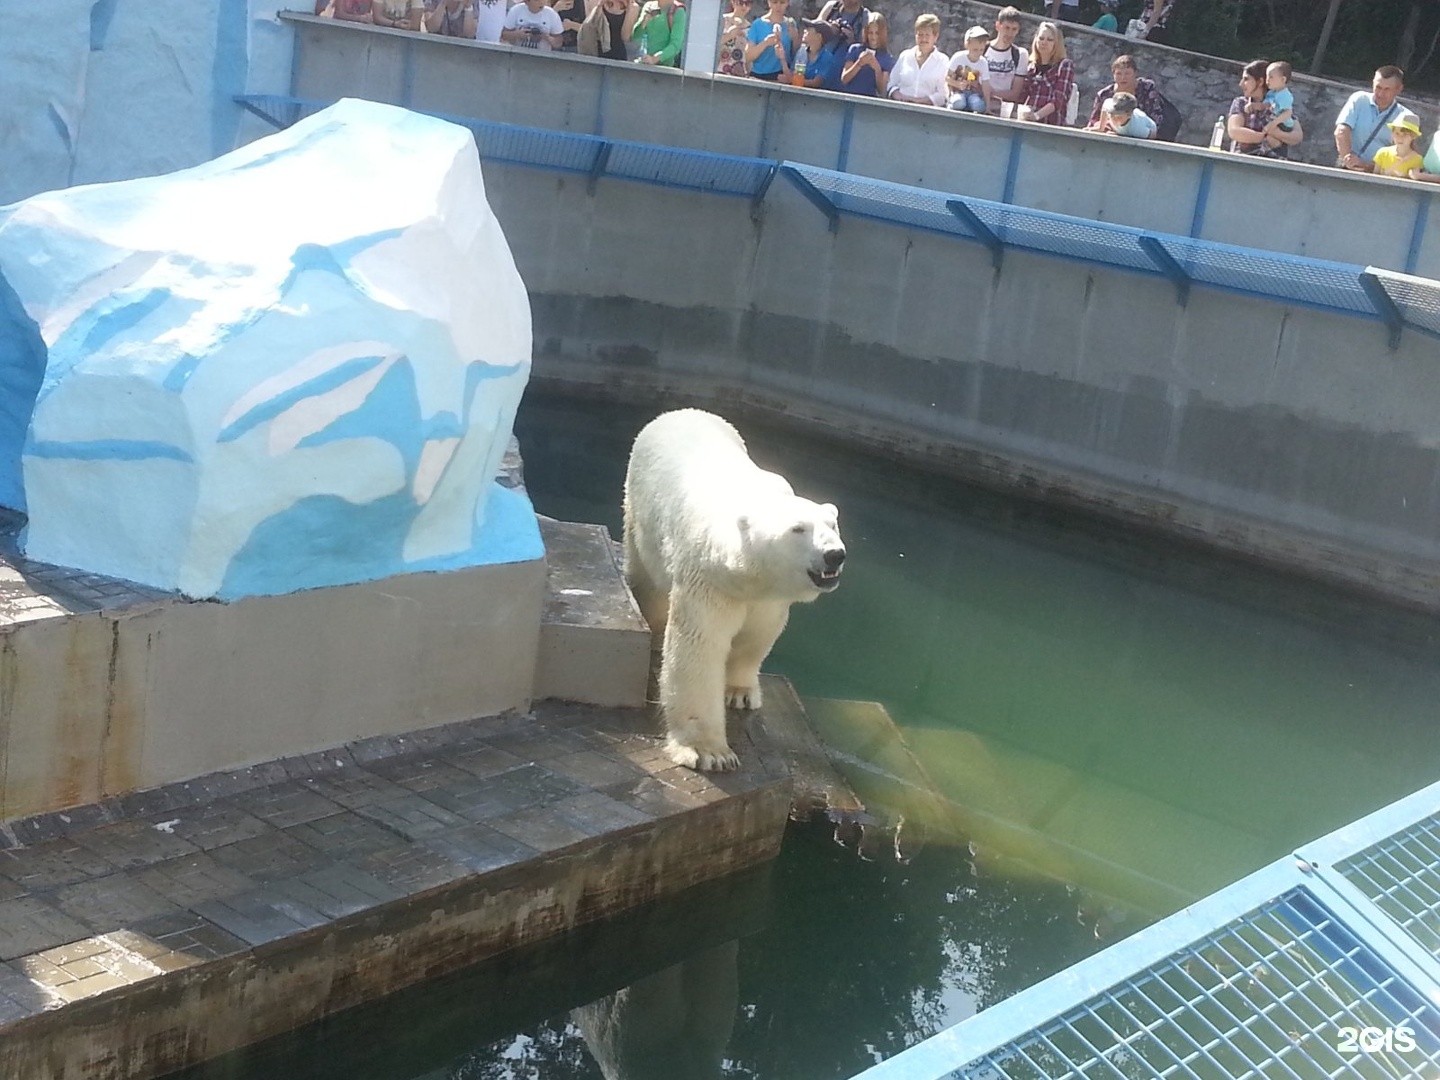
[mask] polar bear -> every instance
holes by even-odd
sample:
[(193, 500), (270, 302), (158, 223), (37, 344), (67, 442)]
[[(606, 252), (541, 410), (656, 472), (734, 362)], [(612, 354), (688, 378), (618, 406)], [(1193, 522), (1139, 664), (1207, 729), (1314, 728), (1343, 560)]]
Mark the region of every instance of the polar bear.
[(701, 410), (686, 409), (662, 414), (644, 427), (635, 440), (625, 478), (624, 532), (625, 576), (653, 633), (662, 640), (658, 695), (667, 730), (666, 753), (680, 765), (703, 770), (728, 770), (739, 764), (725, 736), (725, 705), (754, 710), (761, 706), (759, 669), (785, 625), (793, 602), (809, 602), (838, 586), (846, 552), (838, 530), (836, 507), (796, 496), (785, 478), (754, 465), (738, 432), (726, 420)]

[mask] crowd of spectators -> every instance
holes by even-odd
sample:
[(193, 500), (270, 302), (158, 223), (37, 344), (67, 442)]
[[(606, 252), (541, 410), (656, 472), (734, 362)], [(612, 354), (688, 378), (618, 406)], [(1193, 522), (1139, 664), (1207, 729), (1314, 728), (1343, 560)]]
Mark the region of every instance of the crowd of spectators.
[[(1066, 8), (1078, 11), (1078, 0), (1049, 0), (1052, 19), (1039, 23), (1027, 47), (1018, 42), (1022, 16), (1014, 6), (1000, 9), (992, 28), (971, 25), (963, 34), (963, 48), (949, 56), (938, 48), (943, 24), (937, 14), (922, 14), (914, 21), (912, 46), (895, 51), (887, 19), (858, 0), (827, 0), (812, 20), (790, 15), (791, 0), (731, 0), (721, 22), (715, 70), (720, 74), (1058, 126), (1079, 126), (1079, 89), (1058, 18)], [(415, 32), (500, 42), (541, 51), (558, 50), (653, 65), (680, 66), (689, 15), (683, 0), (503, 0), (316, 0), (316, 14)], [(1335, 120), (1336, 167), (1440, 183), (1440, 147), (1422, 157), (1419, 118), (1398, 101), (1404, 87), (1401, 69), (1388, 66), (1376, 71), (1371, 90), (1353, 93)], [(1242, 68), (1238, 93), (1214, 127), (1210, 147), (1248, 156), (1283, 158), (1305, 137), (1287, 63), (1256, 60)], [(1175, 140), (1183, 119), (1153, 79), (1140, 74), (1134, 57), (1124, 53), (1111, 64), (1112, 82), (1095, 92), (1084, 129), (1121, 138)], [(1145, 0), (1141, 14), (1124, 28), (1128, 37), (1164, 42), (1175, 0)], [(1101, 0), (1100, 29), (1119, 32), (1115, 0)]]

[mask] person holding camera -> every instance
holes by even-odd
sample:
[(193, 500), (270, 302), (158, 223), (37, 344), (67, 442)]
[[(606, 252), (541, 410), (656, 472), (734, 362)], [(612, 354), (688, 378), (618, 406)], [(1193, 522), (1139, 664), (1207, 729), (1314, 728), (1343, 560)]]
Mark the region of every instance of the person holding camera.
[(556, 49), (562, 44), (564, 28), (560, 16), (542, 0), (524, 0), (510, 9), (505, 18), (500, 41), (524, 48), (548, 52)]

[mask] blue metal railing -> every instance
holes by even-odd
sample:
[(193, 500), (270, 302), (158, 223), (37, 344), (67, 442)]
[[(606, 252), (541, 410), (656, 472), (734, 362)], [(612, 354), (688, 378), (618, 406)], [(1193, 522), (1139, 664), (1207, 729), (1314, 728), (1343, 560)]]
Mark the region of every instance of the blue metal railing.
[(946, 1080), (950, 1078), (1169, 1077), (1440, 1077), (1440, 783), (1311, 844), (1189, 908), (862, 1073), (856, 1080)]
[[(1384, 269), (1309, 258), (1145, 230), (884, 181), (803, 164), (639, 143), (440, 114), (435, 115), (473, 131), (481, 158), (496, 163), (585, 175), (592, 182), (612, 178), (712, 194), (764, 199), (775, 176), (782, 176), (824, 215), (833, 231), (843, 217), (858, 217), (983, 244), (998, 269), (1008, 250), (1019, 250), (1169, 280), (1175, 285), (1177, 301), (1184, 305), (1194, 285), (1286, 304), (1379, 321), (1390, 329), (1392, 348), (1405, 328), (1440, 338), (1440, 283)], [(323, 109), (328, 103), (266, 95), (241, 95), (238, 103), (280, 128)]]

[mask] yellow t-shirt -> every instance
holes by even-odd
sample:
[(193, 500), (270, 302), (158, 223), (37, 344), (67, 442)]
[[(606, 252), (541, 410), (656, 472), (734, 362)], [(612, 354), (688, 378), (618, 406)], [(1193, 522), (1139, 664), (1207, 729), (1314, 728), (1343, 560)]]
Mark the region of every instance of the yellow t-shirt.
[(1411, 170), (1423, 168), (1424, 160), (1418, 153), (1412, 152), (1403, 159), (1399, 159), (1397, 147), (1387, 146), (1377, 151), (1374, 158), (1375, 174), (1396, 177), (1406, 177)]

